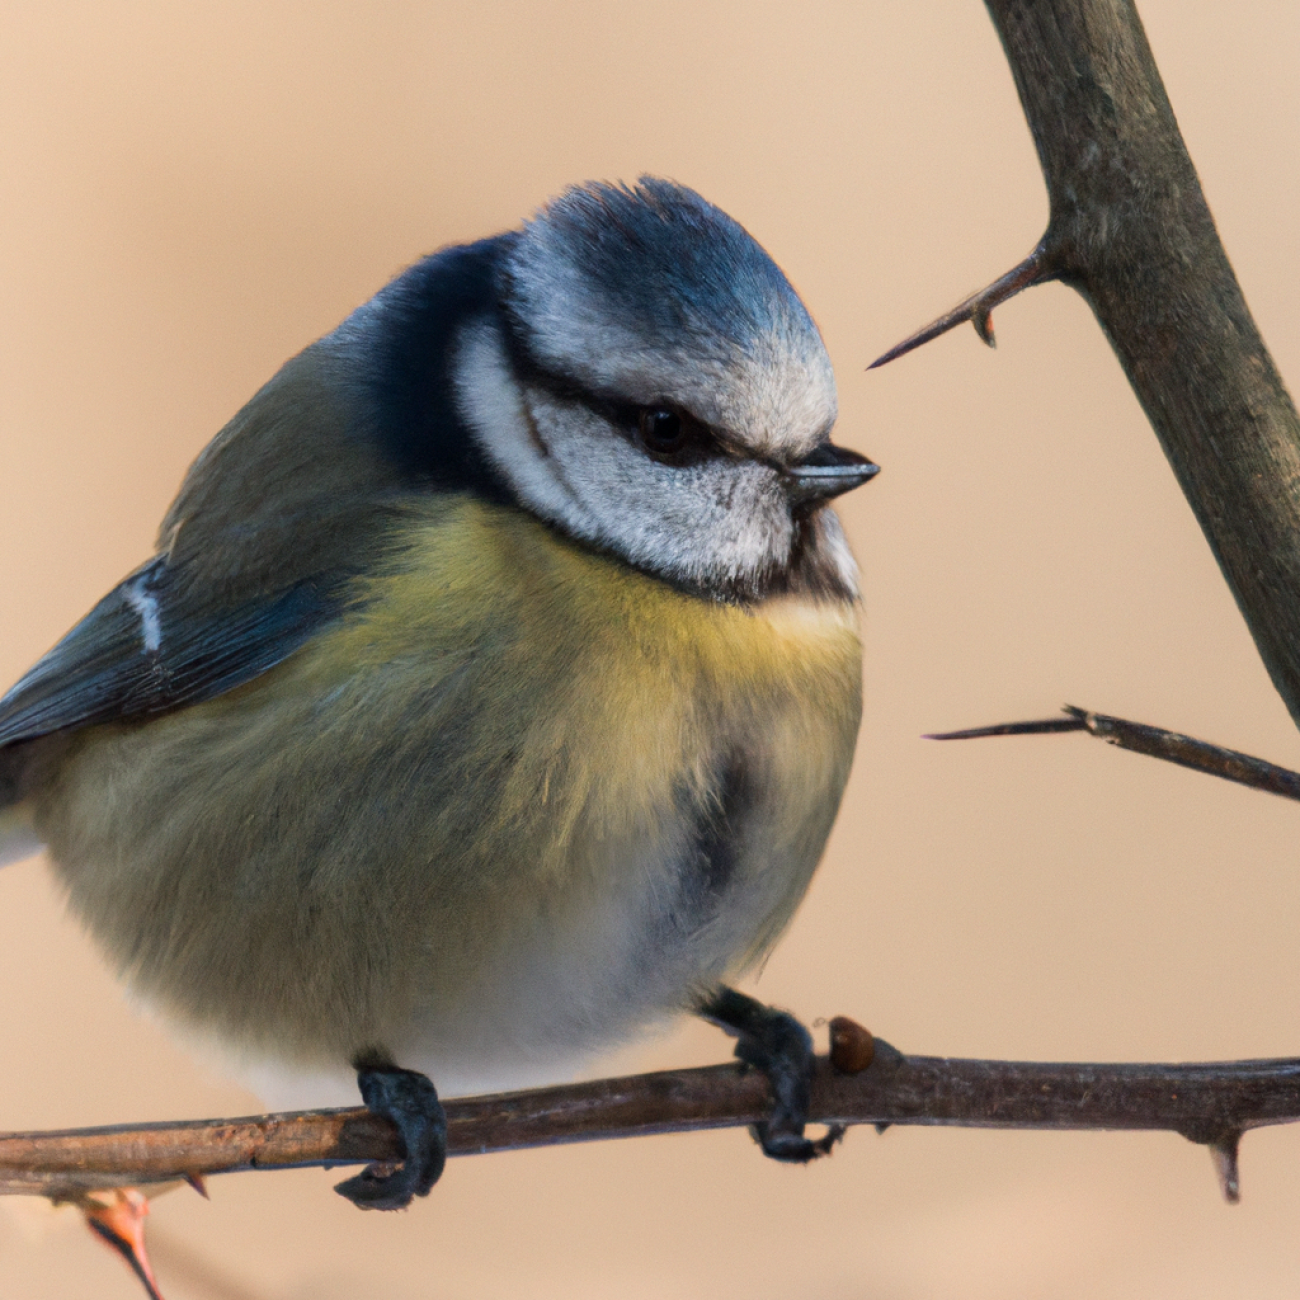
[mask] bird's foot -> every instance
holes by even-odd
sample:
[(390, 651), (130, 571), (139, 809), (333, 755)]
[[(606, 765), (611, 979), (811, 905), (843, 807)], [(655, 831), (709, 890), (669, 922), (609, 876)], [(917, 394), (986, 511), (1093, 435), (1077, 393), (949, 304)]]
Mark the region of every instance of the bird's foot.
[(424, 1074), (387, 1065), (359, 1065), (357, 1075), (362, 1098), (371, 1112), (389, 1119), (396, 1125), (405, 1147), (405, 1158), (400, 1165), (374, 1164), (336, 1186), (335, 1190), (362, 1209), (394, 1210), (408, 1207), (415, 1196), (426, 1196), (441, 1175), (446, 1161), (446, 1116), (432, 1083)]
[(773, 1109), (769, 1119), (752, 1126), (751, 1131), (766, 1156), (788, 1163), (806, 1163), (828, 1154), (845, 1132), (843, 1125), (831, 1125), (824, 1136), (813, 1141), (803, 1136), (809, 1112), (814, 1055), (811, 1034), (793, 1015), (770, 1007), (725, 986), (700, 1004), (698, 1013), (738, 1038), (735, 1054), (742, 1062), (765, 1073), (773, 1093)]

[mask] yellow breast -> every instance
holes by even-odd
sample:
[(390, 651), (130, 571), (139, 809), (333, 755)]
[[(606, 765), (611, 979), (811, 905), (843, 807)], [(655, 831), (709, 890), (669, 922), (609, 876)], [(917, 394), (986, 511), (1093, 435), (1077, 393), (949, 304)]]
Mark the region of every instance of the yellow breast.
[[(708, 781), (703, 765), (732, 739), (754, 744), (782, 768), (777, 781), (791, 804), (802, 804), (841, 779), (847, 738), (855, 735), (860, 712), (861, 652), (854, 604), (778, 597), (755, 607), (723, 604), (691, 595), (567, 541), (529, 516), (463, 499), (430, 502), (426, 524), (408, 535), (403, 557), (387, 574), (362, 585), (363, 613), (321, 642), (300, 669), (332, 678), (341, 664), (374, 671), (394, 698), (408, 698), (431, 673), (468, 672), (477, 683), (473, 713), (477, 753), (467, 755), (469, 763), (488, 762), (503, 745), (513, 749), (512, 773), (499, 790), (499, 814), (514, 820), (538, 802), (566, 825), (580, 814), (611, 833), (643, 816), (675, 785)], [(567, 836), (559, 828), (547, 838), (552, 866), (564, 856)], [(410, 683), (393, 690), (392, 678), (406, 675)]]
[[(524, 513), (458, 498), (431, 498), (408, 523), (387, 570), (359, 583), (354, 612), (282, 665), (226, 696), (146, 724), (89, 729), (68, 760), (41, 822), (75, 906), (140, 990), (201, 1029), (300, 1060), (333, 1058), (370, 1043), (432, 1042), (443, 1060), (564, 1043), (592, 1046), (687, 1001), (693, 989), (734, 974), (767, 949), (796, 907), (824, 845), (848, 772), (860, 714), (860, 648), (853, 605), (782, 598), (745, 608), (700, 599), (569, 542)], [(703, 825), (729, 842), (726, 881), (700, 883)]]

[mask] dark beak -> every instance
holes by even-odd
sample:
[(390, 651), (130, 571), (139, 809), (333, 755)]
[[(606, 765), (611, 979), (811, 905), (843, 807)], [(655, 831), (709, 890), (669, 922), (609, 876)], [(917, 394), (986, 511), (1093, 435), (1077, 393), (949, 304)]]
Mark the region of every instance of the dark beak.
[(801, 505), (832, 498), (866, 483), (879, 472), (880, 467), (855, 451), (827, 443), (820, 446), (802, 460), (785, 468), (785, 489), (792, 505)]

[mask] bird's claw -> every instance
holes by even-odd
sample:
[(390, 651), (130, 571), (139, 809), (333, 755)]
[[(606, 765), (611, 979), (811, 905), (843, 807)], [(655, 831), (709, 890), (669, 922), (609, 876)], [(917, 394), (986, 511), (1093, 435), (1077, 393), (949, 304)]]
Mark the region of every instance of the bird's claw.
[(810, 1105), (814, 1056), (812, 1040), (808, 1031), (792, 1014), (769, 1007), (732, 989), (723, 988), (700, 1006), (700, 1013), (737, 1037), (735, 1055), (744, 1063), (765, 1073), (774, 1096), (771, 1117), (751, 1126), (752, 1135), (768, 1157), (787, 1163), (806, 1163), (828, 1154), (845, 1133), (843, 1125), (832, 1125), (823, 1137), (813, 1140), (804, 1137)]
[(426, 1196), (442, 1173), (446, 1159), (446, 1117), (432, 1082), (422, 1073), (387, 1066), (359, 1068), (358, 1083), (365, 1104), (371, 1112), (389, 1119), (396, 1125), (407, 1153), (401, 1164), (375, 1163), (336, 1186), (335, 1191), (363, 1209), (391, 1210), (407, 1208), (415, 1196)]

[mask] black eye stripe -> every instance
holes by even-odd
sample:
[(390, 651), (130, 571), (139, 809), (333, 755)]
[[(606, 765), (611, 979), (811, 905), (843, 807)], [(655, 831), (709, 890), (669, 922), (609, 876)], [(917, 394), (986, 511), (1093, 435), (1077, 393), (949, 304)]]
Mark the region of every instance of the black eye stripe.
[(644, 406), (632, 404), (621, 398), (592, 390), (573, 378), (546, 369), (531, 352), (525, 340), (513, 328), (504, 331), (508, 353), (519, 379), (562, 401), (580, 404), (617, 428), (651, 458), (663, 463), (678, 466), (697, 464), (709, 458), (726, 454), (725, 444), (708, 426), (677, 406), (666, 401)]
[(533, 354), (526, 341), (507, 318), (503, 335), (514, 372), (520, 380), (558, 400), (581, 405), (608, 422), (623, 429), (636, 428), (639, 409), (623, 400), (591, 389), (575, 378), (546, 368)]

